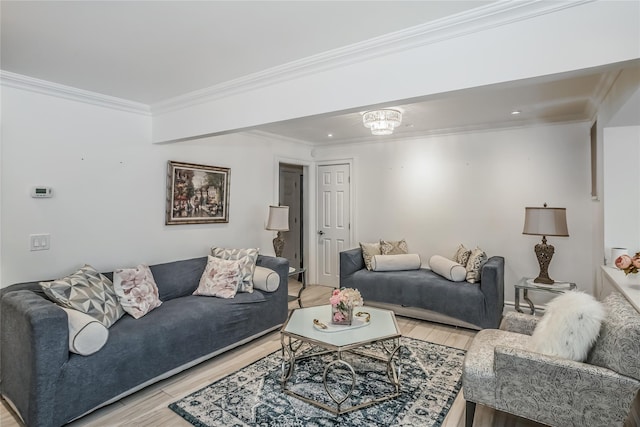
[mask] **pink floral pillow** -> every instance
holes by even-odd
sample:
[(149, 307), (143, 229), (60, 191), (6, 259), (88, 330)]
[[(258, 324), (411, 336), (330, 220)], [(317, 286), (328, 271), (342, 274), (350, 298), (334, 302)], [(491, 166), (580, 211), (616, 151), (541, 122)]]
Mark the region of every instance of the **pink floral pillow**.
[(210, 296), (214, 296), (224, 298), (234, 298), (242, 279), (241, 272), (240, 262), (236, 260), (227, 260), (215, 257), (209, 255), (207, 264), (199, 283), (198, 288), (194, 291), (193, 295)]
[(117, 269), (114, 273), (113, 278), (114, 288), (119, 301), (125, 311), (137, 319), (163, 304), (159, 298), (159, 292), (151, 271), (147, 265), (139, 265), (134, 268)]

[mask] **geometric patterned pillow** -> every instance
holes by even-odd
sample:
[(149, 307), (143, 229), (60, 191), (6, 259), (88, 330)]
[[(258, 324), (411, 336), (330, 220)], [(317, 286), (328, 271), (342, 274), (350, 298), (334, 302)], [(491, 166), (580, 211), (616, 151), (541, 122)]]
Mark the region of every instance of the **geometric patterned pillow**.
[(253, 283), (252, 279), (255, 268), (258, 255), (259, 249), (255, 248), (245, 249), (235, 249), (217, 248), (215, 247), (211, 249), (211, 255), (218, 258), (235, 261), (239, 261), (241, 281), (238, 286), (238, 292), (242, 292), (253, 293)]
[(467, 273), (466, 278), (467, 282), (471, 283), (475, 283), (481, 281), (481, 271), (482, 267), (486, 262), (488, 258), (485, 252), (480, 249), (477, 247), (472, 251), (466, 266)]
[(67, 277), (49, 282), (40, 282), (40, 286), (48, 297), (63, 307), (77, 310), (94, 318), (108, 328), (124, 315), (125, 311), (119, 302), (112, 283), (109, 279), (98, 272), (91, 266), (85, 265), (76, 272)]
[(363, 255), (363, 259), (367, 270), (371, 270), (372, 266), (371, 262), (374, 255), (380, 255), (382, 254), (381, 250), (381, 246), (379, 242), (371, 243), (362, 243), (361, 241), (360, 245)]
[(408, 247), (406, 241), (403, 239), (399, 241), (389, 241), (381, 240), (380, 242), (382, 255), (408, 254)]
[(464, 245), (460, 244), (452, 260), (466, 267), (467, 264), (472, 251), (467, 249)]
[(208, 262), (200, 280), (198, 288), (193, 293), (193, 295), (210, 296), (225, 298), (234, 298), (240, 281), (240, 270), (239, 261), (224, 260), (224, 259), (211, 256), (208, 256)]
[(116, 269), (113, 275), (113, 285), (119, 301), (125, 311), (137, 320), (155, 308), (159, 307), (162, 303), (159, 297), (159, 292), (151, 271), (149, 267), (145, 265), (139, 265), (134, 268)]

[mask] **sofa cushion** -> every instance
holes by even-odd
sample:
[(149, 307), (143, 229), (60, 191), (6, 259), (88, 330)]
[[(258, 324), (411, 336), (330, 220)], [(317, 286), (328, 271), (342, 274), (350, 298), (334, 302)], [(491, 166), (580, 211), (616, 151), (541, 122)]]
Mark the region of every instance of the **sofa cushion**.
[(267, 292), (275, 292), (279, 287), (280, 281), (280, 277), (278, 273), (271, 269), (259, 266), (256, 266), (253, 277), (254, 290), (255, 289), (261, 290)]
[(640, 315), (624, 296), (617, 292), (612, 292), (603, 302), (606, 315), (601, 324), (600, 334), (587, 359), (588, 363), (610, 369), (620, 374), (640, 380), (640, 323)]
[(151, 271), (147, 265), (139, 265), (134, 268), (126, 268), (114, 270), (113, 279), (114, 288), (120, 303), (125, 311), (132, 316), (137, 319), (141, 317), (162, 304), (159, 298), (159, 292)]
[(408, 254), (408, 246), (405, 240), (403, 239), (398, 241), (390, 241), (382, 240), (380, 241), (381, 249), (381, 255), (389, 255)]
[(581, 362), (585, 360), (589, 351), (599, 334), (601, 322), (605, 314), (603, 307), (593, 296), (582, 292), (570, 291), (555, 298), (547, 305), (545, 314), (534, 330), (528, 350), (544, 354), (556, 356)]
[(239, 260), (227, 260), (211, 256), (208, 256), (208, 262), (201, 277), (198, 288), (194, 291), (193, 295), (207, 296), (211, 296), (223, 298), (234, 298), (237, 291), (241, 276)]
[(61, 307), (67, 314), (69, 333), (69, 351), (85, 356), (91, 355), (101, 349), (107, 341), (109, 334), (109, 330), (101, 323), (94, 318), (86, 314), (76, 310)]
[(239, 261), (241, 272), (241, 281), (238, 288), (238, 292), (253, 292), (253, 283), (252, 279), (259, 250), (255, 248), (243, 249), (231, 249), (214, 247), (210, 251), (212, 256), (228, 260), (235, 260)]
[(467, 249), (463, 244), (460, 244), (455, 253), (452, 260), (466, 267), (467, 263), (471, 254), (471, 250)]
[(398, 255), (374, 255), (371, 262), (372, 270), (380, 272), (387, 271), (415, 270), (421, 268), (421, 262), (419, 254), (400, 254)]
[(159, 298), (164, 302), (176, 298), (184, 296), (191, 295), (198, 286), (201, 277), (207, 262), (207, 256), (203, 257), (160, 264), (150, 266), (151, 270), (159, 291)]
[(48, 282), (39, 282), (42, 288), (47, 296), (62, 307), (74, 309), (89, 315), (97, 320), (108, 328), (124, 315), (125, 311), (119, 302), (112, 283), (108, 278), (101, 274), (89, 265), (85, 265), (74, 273), (64, 278)]
[(466, 278), (466, 268), (461, 264), (439, 255), (433, 255), (429, 261), (429, 265), (432, 271), (449, 280), (456, 282), (464, 281)]
[(467, 262), (466, 267), (467, 274), (466, 275), (466, 280), (470, 283), (478, 283), (481, 279), (481, 275), (482, 267), (488, 259), (486, 253), (479, 248), (477, 246), (471, 253)]
[(372, 270), (371, 260), (374, 255), (382, 255), (380, 242), (368, 243), (362, 243), (361, 241), (360, 245), (362, 252), (364, 262), (365, 266), (368, 270)]

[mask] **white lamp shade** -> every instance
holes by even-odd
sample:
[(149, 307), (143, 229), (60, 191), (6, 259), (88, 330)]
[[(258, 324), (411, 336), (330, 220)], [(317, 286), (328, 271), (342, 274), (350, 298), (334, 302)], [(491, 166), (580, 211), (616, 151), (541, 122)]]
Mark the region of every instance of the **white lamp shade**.
[(289, 206), (269, 206), (269, 213), (266, 228), (267, 230), (278, 231), (289, 231)]
[(566, 218), (566, 208), (536, 207), (525, 207), (525, 220), (523, 234), (549, 236), (569, 236)]

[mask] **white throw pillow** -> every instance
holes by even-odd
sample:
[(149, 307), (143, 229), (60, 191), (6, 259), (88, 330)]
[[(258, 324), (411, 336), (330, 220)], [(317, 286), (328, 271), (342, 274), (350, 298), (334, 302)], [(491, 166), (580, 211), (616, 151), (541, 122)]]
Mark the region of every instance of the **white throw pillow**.
[(94, 353), (101, 349), (107, 341), (109, 333), (108, 328), (91, 316), (76, 310), (60, 307), (67, 313), (69, 334), (69, 349), (71, 352), (86, 356)]
[(209, 255), (207, 264), (200, 280), (198, 288), (193, 293), (193, 295), (207, 296), (211, 296), (223, 298), (234, 298), (238, 291), (238, 287), (242, 279), (241, 265), (239, 260), (227, 260)]
[(558, 296), (548, 304), (545, 314), (535, 329), (529, 344), (529, 350), (549, 355), (557, 356), (577, 361), (584, 361), (599, 334), (601, 323), (605, 316), (605, 311), (601, 303), (592, 296), (583, 292), (571, 291)]
[(400, 254), (396, 255), (373, 255), (371, 263), (373, 271), (387, 271), (410, 270), (418, 270), (421, 266), (421, 262), (419, 254)]
[(451, 281), (458, 282), (466, 280), (466, 268), (462, 265), (447, 258), (439, 255), (433, 255), (429, 261), (429, 265), (432, 271)]
[(254, 289), (258, 289), (267, 292), (275, 292), (279, 287), (280, 281), (280, 277), (278, 273), (271, 269), (259, 266), (256, 266), (253, 275), (253, 285)]
[(124, 268), (115, 270), (113, 274), (113, 283), (116, 294), (121, 305), (126, 312), (136, 319), (139, 319), (154, 309), (160, 306), (162, 302), (159, 298), (159, 292), (151, 271), (149, 267), (141, 264), (134, 268)]
[(241, 272), (241, 277), (237, 292), (244, 292), (251, 293), (253, 290), (253, 285), (252, 278), (259, 252), (259, 248), (235, 249), (221, 248), (213, 247), (211, 250), (211, 255), (215, 257), (227, 260), (235, 260), (239, 261)]

